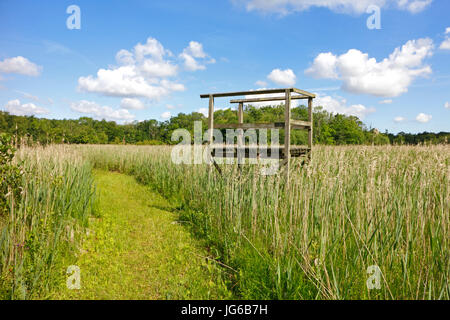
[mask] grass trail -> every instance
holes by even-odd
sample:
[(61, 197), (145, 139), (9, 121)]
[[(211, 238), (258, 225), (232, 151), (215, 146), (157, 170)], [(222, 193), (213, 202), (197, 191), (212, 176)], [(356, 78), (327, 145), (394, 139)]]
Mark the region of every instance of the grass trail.
[(63, 286), (56, 295), (56, 299), (215, 299), (229, 298), (229, 294), (220, 278), (220, 273), (217, 267), (205, 261), (201, 256), (207, 256), (207, 254), (178, 222), (167, 200), (136, 182), (131, 176), (103, 171), (95, 171), (95, 176), (99, 198), (98, 203), (101, 218), (91, 220), (89, 235), (75, 264), (79, 266), (81, 271), (81, 290), (70, 290)]

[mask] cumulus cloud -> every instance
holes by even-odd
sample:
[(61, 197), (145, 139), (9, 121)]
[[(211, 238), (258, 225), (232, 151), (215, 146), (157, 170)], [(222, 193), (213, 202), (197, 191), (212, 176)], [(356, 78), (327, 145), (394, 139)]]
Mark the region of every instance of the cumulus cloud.
[(450, 35), (449, 37), (450, 31), (450, 27), (447, 27), (445, 32), (446, 36), (445, 40), (441, 43), (440, 48), (441, 49), (446, 50), (450, 50)]
[(3, 107), (5, 111), (9, 112), (11, 114), (19, 116), (28, 116), (46, 114), (50, 111), (46, 109), (35, 105), (36, 104), (30, 103), (23, 104), (17, 99), (9, 101), (4, 107)]
[(33, 95), (29, 93), (17, 90), (15, 92), (19, 93), (20, 94), (27, 99), (32, 100), (36, 102), (38, 102), (40, 100), (39, 97)]
[(432, 3), (432, 0), (397, 0), (398, 7), (401, 9), (406, 10), (414, 14), (422, 11)]
[(338, 78), (337, 70), (337, 63), (338, 59), (335, 55), (330, 52), (326, 53), (320, 53), (315, 59), (311, 67), (306, 70), (304, 73), (315, 78), (326, 78), (333, 79)]
[(12, 73), (25, 75), (30, 76), (37, 76), (41, 74), (42, 67), (37, 65), (36, 64), (21, 56), (11, 58), (7, 58), (0, 62), (0, 72), (5, 73)]
[(417, 121), (421, 123), (425, 123), (429, 122), (432, 118), (432, 117), (433, 116), (422, 113), (419, 113), (416, 118), (416, 122)]
[[(99, 69), (95, 76), (91, 75), (78, 78), (78, 88), (82, 91), (91, 92), (109, 96), (115, 96), (131, 98), (143, 97), (154, 100), (158, 100), (176, 91), (185, 91), (184, 85), (171, 79), (177, 75), (179, 71), (179, 66), (172, 52), (164, 48), (162, 44), (157, 40), (150, 37), (144, 44), (138, 43), (131, 51), (124, 49), (120, 50), (115, 56), (117, 65), (106, 69)], [(184, 61), (185, 68), (191, 71), (205, 69), (204, 65), (199, 63), (196, 59), (200, 59), (205, 63), (214, 63), (203, 50), (202, 44), (194, 41), (191, 41), (188, 47), (184, 49), (180, 56)]]
[(255, 82), (255, 86), (256, 85), (259, 87), (266, 87), (268, 85), (267, 82), (260, 80), (259, 80)]
[(450, 102), (446, 102), (444, 105), (444, 106), (446, 109), (450, 109)]
[(161, 118), (165, 120), (169, 119), (171, 116), (171, 112), (167, 111), (165, 113), (164, 111), (161, 115)]
[(132, 120), (136, 117), (127, 110), (125, 109), (117, 109), (115, 110), (108, 106), (101, 106), (95, 102), (83, 100), (79, 101), (71, 104), (71, 109), (77, 112), (88, 114), (98, 119), (103, 119), (117, 121), (128, 121)]
[(398, 123), (405, 122), (406, 120), (406, 118), (399, 116), (394, 118), (394, 122)]
[(296, 76), (292, 70), (290, 69), (283, 70), (277, 69), (275, 69), (266, 77), (270, 80), (276, 84), (283, 86), (293, 86), (296, 82)]
[(129, 109), (140, 110), (145, 109), (145, 105), (144, 104), (141, 100), (133, 98), (125, 98), (121, 100), (121, 105), (120, 103), (121, 108), (125, 109)]
[(428, 65), (424, 65), (424, 60), (432, 55), (433, 49), (433, 41), (427, 37), (423, 39), (413, 40), (409, 41), (401, 47), (397, 48), (386, 58), (379, 62), (374, 58), (369, 58), (369, 55), (356, 49), (350, 49), (347, 53), (337, 56), (330, 53), (320, 54), (316, 57), (310, 68), (305, 71), (306, 74), (319, 78), (339, 79), (342, 80), (342, 89), (349, 92), (363, 94), (368, 94), (383, 97), (395, 97), (407, 92), (410, 85), (417, 77), (429, 75), (432, 71)]
[(196, 111), (199, 113), (201, 113), (206, 117), (210, 116), (209, 115), (208, 112), (208, 108), (200, 108)]
[(329, 96), (325, 96), (317, 95), (313, 102), (313, 107), (321, 106), (327, 111), (331, 113), (338, 114), (343, 114), (351, 116), (356, 116), (360, 119), (364, 119), (367, 115), (372, 113), (377, 110), (374, 108), (367, 107), (361, 104), (357, 104), (348, 106), (346, 100), (342, 98), (336, 98)]
[(206, 69), (205, 63), (216, 63), (215, 59), (211, 58), (204, 52), (203, 47), (201, 43), (195, 41), (191, 41), (188, 46), (183, 51), (179, 56), (184, 62), (184, 66), (186, 70), (193, 71), (202, 70)]
[(365, 13), (369, 5), (376, 5), (382, 8), (391, 7), (395, 7), (401, 10), (406, 10), (412, 13), (417, 13), (423, 10), (431, 4), (433, 0), (357, 0), (359, 1), (351, 0), (231, 0), (238, 5), (244, 5), (248, 11), (257, 11), (265, 13), (274, 13), (284, 15), (295, 12), (301, 12), (314, 7), (326, 8), (335, 12), (341, 13), (360, 14)]

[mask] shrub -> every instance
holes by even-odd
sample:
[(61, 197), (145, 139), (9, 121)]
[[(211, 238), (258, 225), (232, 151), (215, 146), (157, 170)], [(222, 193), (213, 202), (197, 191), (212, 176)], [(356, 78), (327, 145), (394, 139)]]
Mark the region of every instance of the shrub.
[(6, 214), (11, 205), (19, 202), (22, 189), (22, 179), (23, 171), (20, 165), (13, 164), (13, 160), (16, 149), (13, 146), (11, 142), (11, 137), (5, 134), (0, 134), (0, 174), (1, 178), (0, 187), (0, 216)]

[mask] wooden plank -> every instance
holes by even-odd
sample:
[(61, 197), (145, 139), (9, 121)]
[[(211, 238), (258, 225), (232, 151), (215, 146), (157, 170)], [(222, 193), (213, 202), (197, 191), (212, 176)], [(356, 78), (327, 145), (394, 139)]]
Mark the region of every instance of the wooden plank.
[[(267, 159), (275, 157), (278, 155), (278, 159), (285, 159), (285, 150), (284, 146), (278, 146), (274, 147), (268, 146), (254, 146), (256, 147), (248, 146), (240, 147), (237, 145), (213, 145), (211, 148), (211, 153), (213, 157), (228, 158), (238, 158), (239, 154), (246, 158), (255, 158)], [(291, 146), (290, 151), (290, 157), (299, 157), (303, 155), (307, 155), (310, 149), (306, 146)]]
[[(230, 100), (230, 103), (243, 103), (262, 102), (281, 101), (285, 101), (285, 97), (283, 96), (279, 97), (270, 97), (258, 98), (240, 99), (236, 99)], [(310, 98), (307, 96), (302, 96), (294, 95), (296, 96), (291, 96), (291, 100), (308, 99)]]
[(280, 128), (284, 128), (285, 124), (285, 123), (281, 122), (278, 122), (274, 123), (241, 123), (221, 124), (215, 124), (214, 127), (216, 129), (267, 129)]
[(293, 88), (293, 92), (304, 95), (308, 96), (312, 98), (315, 98), (316, 96), (315, 94), (302, 90), (295, 88)]
[(200, 97), (203, 98), (209, 98), (210, 94), (214, 97), (228, 97), (235, 96), (252, 95), (265, 94), (282, 93), (286, 91), (284, 90), (294, 91), (294, 88), (290, 88), (286, 89), (273, 89), (255, 90), (251, 91), (231, 92), (223, 93), (205, 94), (201, 94)]
[(312, 124), (308, 121), (296, 120), (291, 120), (291, 127), (295, 129), (309, 129), (309, 128), (311, 125)]

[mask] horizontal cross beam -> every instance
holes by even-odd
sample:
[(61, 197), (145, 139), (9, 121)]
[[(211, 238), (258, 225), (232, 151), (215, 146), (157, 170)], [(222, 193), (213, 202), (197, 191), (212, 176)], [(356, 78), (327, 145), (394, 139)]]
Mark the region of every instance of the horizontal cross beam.
[[(265, 129), (282, 128), (286, 127), (284, 122), (276, 122), (274, 123), (238, 123), (218, 124), (214, 124), (214, 129)], [(311, 123), (307, 121), (295, 120), (290, 121), (292, 128), (297, 129), (309, 128), (311, 125)]]
[[(281, 97), (272, 97), (256, 98), (242, 99), (238, 99), (230, 100), (230, 103), (246, 103), (261, 102), (280, 101), (285, 101), (286, 98), (283, 96), (279, 96)], [(307, 96), (291, 96), (291, 100), (305, 99), (309, 99), (309, 97)]]
[(281, 93), (285, 93), (287, 89), (291, 92), (293, 92), (313, 98), (315, 98), (315, 95), (306, 91), (295, 88), (288, 88), (286, 89), (273, 89), (255, 90), (251, 91), (231, 92), (223, 93), (205, 94), (201, 94), (200, 96), (201, 98), (218, 97), (225, 97), (238, 96), (251, 95), (270, 94)]
[[(256, 147), (246, 146), (240, 147), (236, 145), (216, 146), (210, 146), (212, 156), (220, 158), (239, 158), (239, 152), (243, 158), (260, 158), (264, 159), (271, 158), (275, 157), (277, 154), (279, 159), (285, 159), (285, 153), (284, 146), (279, 146), (273, 147), (269, 146), (261, 147)], [(291, 146), (290, 151), (290, 157), (299, 157), (308, 154), (311, 150), (306, 146)]]

